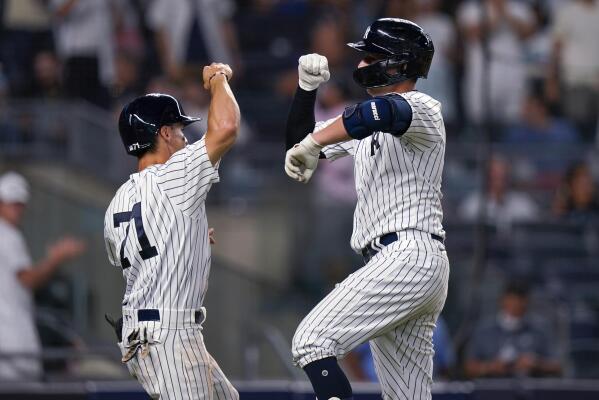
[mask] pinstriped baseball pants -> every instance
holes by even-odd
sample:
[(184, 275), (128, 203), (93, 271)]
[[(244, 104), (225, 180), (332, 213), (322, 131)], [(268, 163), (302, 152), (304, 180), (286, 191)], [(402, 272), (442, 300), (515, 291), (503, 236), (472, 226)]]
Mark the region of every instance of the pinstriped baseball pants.
[[(126, 364), (130, 374), (138, 380), (152, 399), (171, 400), (195, 399), (202, 400), (239, 400), (239, 395), (237, 391), (228, 380), (216, 362), (206, 349), (204, 344), (200, 326), (175, 329), (160, 328), (148, 329), (148, 334), (152, 336), (157, 343), (150, 345), (148, 354), (143, 357), (140, 351)], [(123, 329), (123, 337), (126, 346), (127, 337), (133, 328), (128, 327)], [(124, 343), (119, 343), (120, 351), (125, 354)]]
[(363, 267), (346, 278), (313, 309), (299, 325), (293, 339), (292, 350), (295, 363), (302, 368), (309, 363), (327, 357), (343, 358), (348, 352), (365, 341), (370, 341), (376, 370), (382, 389), (383, 398), (387, 400), (431, 399), (433, 346), (432, 336), (436, 321), (444, 305), (447, 294), (449, 263), (444, 245), (430, 237), (428, 233), (410, 230), (400, 232), (400, 239), (381, 250)]

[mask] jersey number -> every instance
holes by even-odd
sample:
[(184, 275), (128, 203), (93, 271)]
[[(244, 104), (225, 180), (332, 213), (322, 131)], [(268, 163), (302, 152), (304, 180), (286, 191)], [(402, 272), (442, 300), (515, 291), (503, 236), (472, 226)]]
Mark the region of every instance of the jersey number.
[[(157, 256), (158, 254), (156, 247), (151, 245), (145, 232), (141, 212), (141, 202), (139, 202), (134, 204), (130, 212), (122, 212), (113, 214), (114, 227), (118, 227), (123, 223), (128, 223), (133, 218), (137, 236), (139, 243), (141, 246), (141, 251), (139, 251), (140, 257), (144, 260)], [(132, 265), (129, 260), (124, 254), (124, 250), (125, 244), (128, 238), (130, 223), (126, 229), (125, 237), (121, 243), (120, 252), (120, 258), (122, 269), (128, 268)]]

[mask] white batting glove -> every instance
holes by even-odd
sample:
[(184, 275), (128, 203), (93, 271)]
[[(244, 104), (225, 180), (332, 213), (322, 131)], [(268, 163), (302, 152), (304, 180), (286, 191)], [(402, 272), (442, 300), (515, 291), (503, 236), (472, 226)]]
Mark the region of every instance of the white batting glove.
[(290, 178), (306, 184), (310, 179), (317, 166), (321, 150), (323, 146), (317, 143), (313, 138), (311, 134), (309, 134), (299, 143), (287, 151), (285, 161), (285, 171)]
[(316, 90), (319, 86), (321, 84), (329, 80), (330, 76), (328, 65), (328, 61), (326, 57), (318, 54), (312, 54), (304, 55), (299, 58), (298, 70), (299, 78), (299, 85), (303, 90), (310, 91)]

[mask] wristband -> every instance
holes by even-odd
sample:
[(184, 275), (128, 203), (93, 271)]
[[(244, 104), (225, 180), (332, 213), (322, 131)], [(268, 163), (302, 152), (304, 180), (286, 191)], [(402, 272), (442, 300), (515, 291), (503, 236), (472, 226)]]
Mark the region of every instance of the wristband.
[(209, 84), (210, 84), (212, 79), (217, 75), (220, 74), (224, 75), (227, 82), (228, 82), (228, 78), (225, 72), (219, 71), (215, 73), (209, 78)]

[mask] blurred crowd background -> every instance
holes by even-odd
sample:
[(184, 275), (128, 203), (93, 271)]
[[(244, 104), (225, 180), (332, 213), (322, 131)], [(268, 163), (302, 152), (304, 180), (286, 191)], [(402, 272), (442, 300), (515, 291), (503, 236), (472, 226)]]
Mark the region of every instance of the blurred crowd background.
[[(291, 336), (300, 319), (332, 286), (363, 264), (348, 246), (355, 200), (351, 159), (321, 164), (311, 186), (289, 183), (283, 172), (285, 117), (297, 84), (297, 58), (312, 51), (327, 56), (333, 77), (318, 92), (316, 120), (328, 119), (367, 95), (351, 79), (360, 56), (345, 45), (360, 38), (368, 25), (379, 16), (412, 19), (431, 35), (436, 50), (428, 80), (420, 80), (416, 87), (441, 101), (448, 135), (443, 190), (448, 252), (451, 264), (450, 293), (435, 335), (435, 374), (438, 379), (465, 379), (485, 377), (542, 377), (599, 378), (599, 190), (598, 118), (599, 103), (599, 1), (589, 0), (368, 0), (2, 0), (0, 8), (0, 171), (17, 171), (28, 179), (31, 194), (21, 227), (34, 259), (44, 257), (46, 245), (69, 233), (87, 242), (85, 253), (57, 273), (36, 295), (37, 323), (44, 347), (45, 377), (125, 377), (103, 312), (118, 313), (122, 292), (121, 273), (106, 262), (102, 234), (103, 213), (118, 185), (134, 170), (134, 160), (126, 157), (115, 122), (123, 105), (141, 93), (166, 92), (180, 99), (187, 115), (206, 116), (209, 98), (201, 83), (201, 68), (214, 60), (231, 64), (235, 75), (231, 83), (242, 110), (242, 131), (235, 148), (221, 163), (221, 183), (214, 186), (208, 199), (209, 221), (217, 230), (205, 328), (207, 345), (226, 372), (236, 379), (297, 378), (288, 355)], [(343, 364), (354, 380), (375, 380), (368, 348), (360, 346)], [(185, 130), (192, 141), (202, 137), (204, 122)]]

